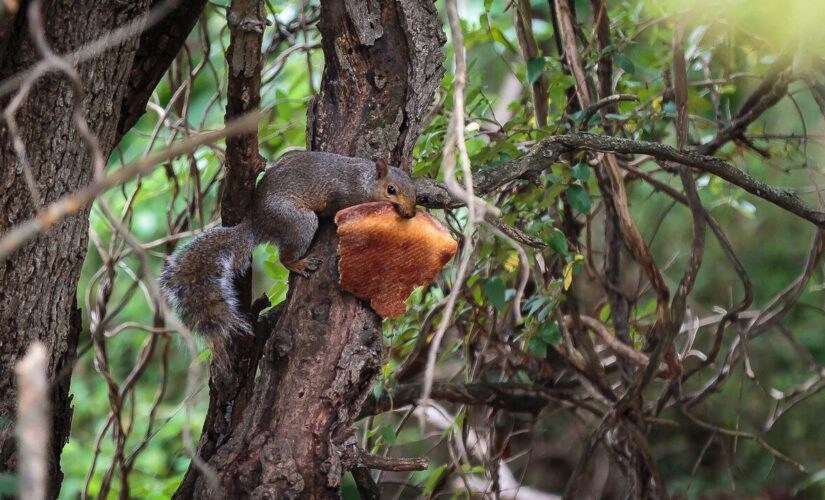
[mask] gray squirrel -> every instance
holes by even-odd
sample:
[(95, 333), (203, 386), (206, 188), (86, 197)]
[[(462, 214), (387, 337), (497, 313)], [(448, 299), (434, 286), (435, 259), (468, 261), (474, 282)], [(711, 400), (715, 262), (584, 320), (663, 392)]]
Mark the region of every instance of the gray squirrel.
[(284, 155), (268, 168), (255, 190), (251, 211), (242, 223), (232, 227), (217, 227), (204, 232), (167, 261), (160, 275), (160, 286), (165, 298), (179, 313), (184, 325), (206, 337), (212, 343), (238, 335), (251, 333), (251, 325), (241, 312), (233, 280), (248, 268), (253, 248), (260, 243), (272, 243), (278, 246), (280, 262), (289, 270), (305, 277), (318, 268), (321, 259), (305, 256), (318, 227), (319, 216), (330, 217), (343, 208), (374, 201), (390, 201), (401, 216), (408, 218), (415, 215), (416, 192), (413, 182), (406, 172), (381, 160), (373, 161), (322, 152), (295, 152)]

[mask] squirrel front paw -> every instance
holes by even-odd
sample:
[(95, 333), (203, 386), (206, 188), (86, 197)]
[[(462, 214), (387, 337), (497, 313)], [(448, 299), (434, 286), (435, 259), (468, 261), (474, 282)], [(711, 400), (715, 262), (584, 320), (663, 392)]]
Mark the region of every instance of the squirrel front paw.
[(294, 272), (306, 278), (313, 272), (318, 269), (323, 260), (318, 257), (306, 257), (306, 258), (291, 262), (282, 262), (285, 267), (292, 272)]

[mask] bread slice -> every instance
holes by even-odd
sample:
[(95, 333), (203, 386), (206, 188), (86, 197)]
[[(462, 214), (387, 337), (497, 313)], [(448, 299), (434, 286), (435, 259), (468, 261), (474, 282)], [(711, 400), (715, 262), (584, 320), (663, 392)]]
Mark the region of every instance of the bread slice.
[(342, 288), (363, 300), (368, 301), (373, 310), (382, 317), (398, 317), (405, 313), (405, 301), (416, 286), (428, 284), (457, 251), (457, 243), (439, 221), (425, 212), (418, 211), (414, 217), (407, 219), (400, 217), (389, 202), (375, 202), (355, 206), (338, 211), (334, 219), (338, 227), (339, 281)]

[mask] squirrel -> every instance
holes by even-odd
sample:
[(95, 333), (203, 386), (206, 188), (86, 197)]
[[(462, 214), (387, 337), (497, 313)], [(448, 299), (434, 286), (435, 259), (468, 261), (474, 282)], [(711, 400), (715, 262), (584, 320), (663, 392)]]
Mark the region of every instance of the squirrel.
[(403, 218), (415, 216), (416, 193), (412, 179), (406, 172), (381, 160), (372, 161), (323, 152), (293, 152), (282, 156), (266, 170), (255, 190), (250, 212), (242, 223), (231, 227), (218, 227), (206, 231), (168, 259), (160, 275), (160, 288), (167, 301), (177, 310), (184, 325), (202, 335), (213, 344), (233, 336), (251, 333), (252, 329), (248, 320), (240, 310), (233, 280), (249, 267), (253, 248), (260, 243), (273, 243), (279, 248), (279, 260), (289, 270), (307, 278), (320, 265), (321, 259), (306, 255), (318, 227), (319, 217), (330, 217), (343, 208), (374, 201), (389, 201)]

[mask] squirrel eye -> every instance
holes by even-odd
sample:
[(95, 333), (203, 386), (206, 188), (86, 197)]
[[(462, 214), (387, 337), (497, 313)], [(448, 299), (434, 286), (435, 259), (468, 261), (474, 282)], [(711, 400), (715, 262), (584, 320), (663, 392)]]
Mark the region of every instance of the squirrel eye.
[(397, 193), (397, 191), (394, 185), (389, 185), (387, 188), (387, 193), (391, 195), (396, 195)]

